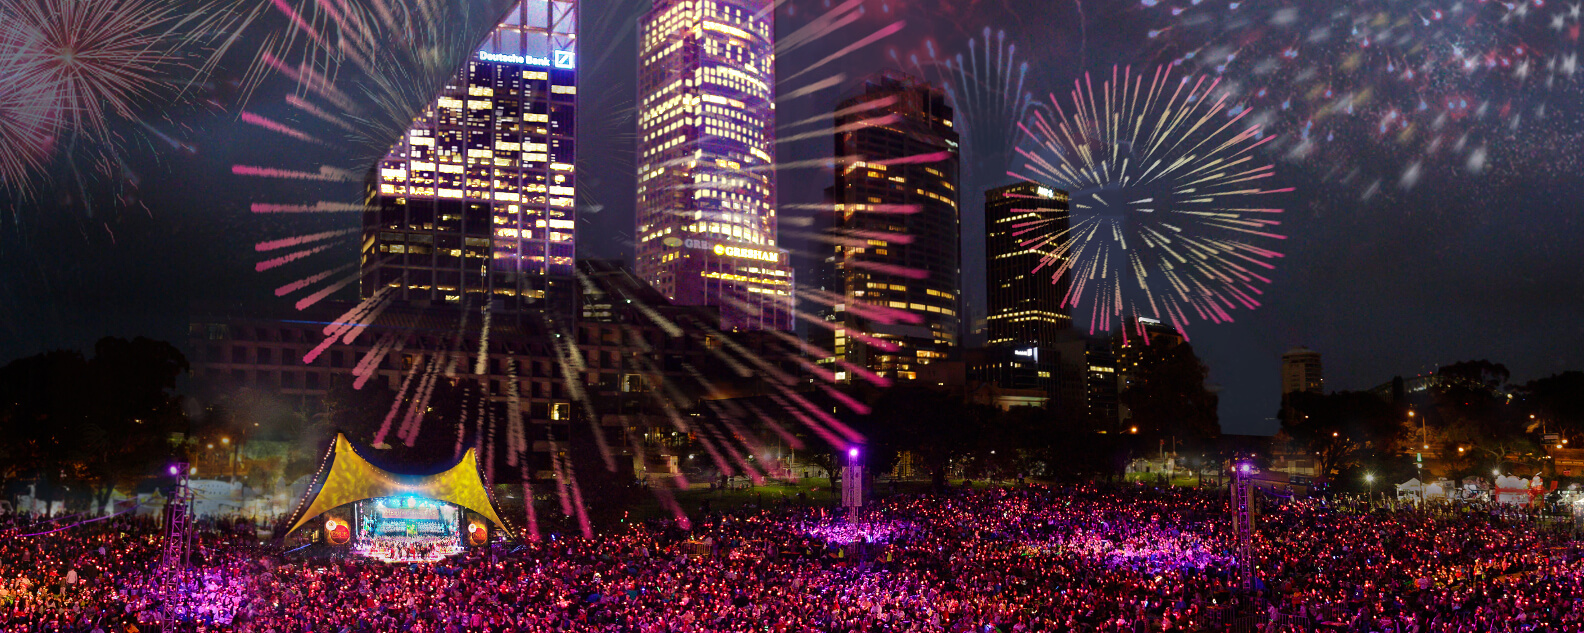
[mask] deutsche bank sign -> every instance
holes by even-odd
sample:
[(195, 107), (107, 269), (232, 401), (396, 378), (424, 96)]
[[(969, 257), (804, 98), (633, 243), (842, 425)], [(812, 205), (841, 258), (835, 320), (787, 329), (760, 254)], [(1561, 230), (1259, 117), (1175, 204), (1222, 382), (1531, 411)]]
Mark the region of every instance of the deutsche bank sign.
[(1013, 351), (1014, 355), (1018, 357), (1028, 358), (1037, 362), (1038, 360), (1038, 347), (1022, 349), (1017, 349)]
[(492, 53), (480, 51), (477, 57), (482, 61), (500, 63), (520, 64), (543, 67), (553, 66), (560, 69), (575, 69), (575, 55), (574, 51), (556, 50), (554, 54), (553, 65), (551, 59), (543, 57)]

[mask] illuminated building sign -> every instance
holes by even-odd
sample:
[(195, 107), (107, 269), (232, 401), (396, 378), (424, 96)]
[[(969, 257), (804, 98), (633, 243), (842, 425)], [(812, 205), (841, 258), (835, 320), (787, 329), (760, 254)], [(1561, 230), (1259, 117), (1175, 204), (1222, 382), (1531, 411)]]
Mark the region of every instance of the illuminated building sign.
[(1038, 361), (1038, 347), (1033, 348), (1013, 350), (1014, 355), (1020, 357), (1029, 358), (1035, 361)]
[(543, 67), (548, 67), (552, 66), (563, 69), (570, 69), (575, 68), (575, 56), (573, 51), (556, 50), (554, 54), (553, 64), (551, 58), (510, 54), (502, 54), (479, 51), (478, 58), (482, 61), (499, 63), (522, 64)]
[(1039, 196), (1046, 198), (1050, 198), (1054, 197), (1054, 192), (1052, 189), (1044, 187), (1039, 187), (1037, 191)]
[(777, 262), (779, 258), (779, 254), (774, 252), (752, 249), (727, 246), (718, 244), (713, 247), (713, 252), (717, 255), (740, 258), (752, 259), (769, 262)]
[(768, 262), (779, 262), (779, 253), (772, 251), (768, 251), (716, 244), (707, 241), (690, 239), (684, 241), (683, 245), (689, 249), (711, 250), (715, 255), (738, 258), (751, 259)]

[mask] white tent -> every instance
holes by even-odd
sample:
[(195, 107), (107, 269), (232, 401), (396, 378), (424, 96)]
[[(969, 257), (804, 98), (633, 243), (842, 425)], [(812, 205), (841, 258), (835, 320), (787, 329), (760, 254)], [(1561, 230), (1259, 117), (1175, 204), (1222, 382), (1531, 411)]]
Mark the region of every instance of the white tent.
[(1424, 491), (1424, 486), (1419, 479), (1414, 478), (1404, 483), (1396, 485), (1397, 494), (1399, 499), (1402, 499), (1421, 496)]
[(1493, 500), (1497, 503), (1509, 505), (1522, 505), (1530, 503), (1532, 496), (1530, 492), (1532, 486), (1538, 486), (1543, 484), (1537, 475), (1533, 482), (1524, 478), (1513, 476), (1497, 476), (1495, 483), (1495, 488), (1493, 492)]

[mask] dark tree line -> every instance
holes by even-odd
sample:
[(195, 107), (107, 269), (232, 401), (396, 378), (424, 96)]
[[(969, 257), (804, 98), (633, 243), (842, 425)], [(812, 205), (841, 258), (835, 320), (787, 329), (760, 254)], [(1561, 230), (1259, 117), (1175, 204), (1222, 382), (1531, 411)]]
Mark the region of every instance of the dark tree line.
[(1361, 392), (1303, 393), (1289, 394), (1281, 415), (1283, 432), (1306, 450), (1316, 455), (1321, 471), (1349, 488), (1363, 488), (1364, 472), (1394, 484), (1423, 472), (1414, 464), (1428, 454), (1455, 479), (1472, 475), (1490, 477), (1493, 472), (1544, 472), (1550, 476), (1580, 476), (1584, 473), (1556, 472), (1547, 450), (1572, 446), (1561, 440), (1584, 438), (1584, 372), (1569, 371), (1519, 384), (1510, 383), (1511, 374), (1503, 364), (1485, 360), (1470, 360), (1443, 366), (1434, 375), (1418, 379), (1424, 390), (1409, 391), (1403, 378), (1394, 379), (1390, 393)]
[[(104, 338), (95, 345), (92, 358), (75, 351), (55, 351), (16, 360), (0, 369), (0, 483), (28, 482), (40, 498), (61, 500), (65, 491), (85, 492), (96, 508), (107, 502), (113, 490), (129, 490), (180, 456), (180, 439), (188, 429), (187, 419), (175, 390), (177, 378), (189, 369), (185, 357), (170, 344), (143, 338), (130, 339)], [(84, 495), (71, 495), (78, 502)]]

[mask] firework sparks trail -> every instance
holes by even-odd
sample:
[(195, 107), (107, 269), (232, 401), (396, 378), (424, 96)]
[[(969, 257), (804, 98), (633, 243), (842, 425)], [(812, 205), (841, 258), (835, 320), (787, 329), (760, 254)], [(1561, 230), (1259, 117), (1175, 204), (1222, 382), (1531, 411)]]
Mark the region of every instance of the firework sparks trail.
[(50, 93), (48, 84), (24, 81), (20, 61), (8, 51), (11, 47), (6, 29), (0, 28), (0, 187), (26, 193), (28, 179), (43, 167), (50, 152), (50, 146), (60, 124), (57, 111), (50, 106), (57, 98)]
[(323, 328), (322, 333), (326, 338), (302, 358), (304, 364), (312, 365), (321, 354), (345, 334), (350, 339), (355, 336), (356, 332), (365, 329), (367, 324), (373, 320), (388, 302), (392, 293), (390, 288), (385, 288), (364, 300)]
[(428, 369), (423, 380), (418, 389), (418, 395), (409, 410), (404, 426), (405, 433), (399, 432), (398, 437), (404, 441), (407, 447), (411, 447), (415, 445), (425, 415), (429, 409), (429, 402), (433, 395), (437, 381), (441, 374), (438, 370), (441, 361), (445, 355), (431, 356), (427, 365)]
[(302, 141), (323, 146), (323, 141), (307, 133), (257, 114), (244, 111), (240, 116), (241, 121)]
[(379, 340), (373, 348), (366, 354), (354, 370), (355, 379), (353, 386), (355, 390), (360, 390), (375, 374), (375, 369), (384, 358), (392, 352), (401, 352), (405, 347), (405, 340), (394, 333), (388, 333)]
[(396, 397), (391, 406), (380, 427), (374, 436), (373, 447), (378, 448), (384, 448), (388, 446), (384, 441), (387, 435), (391, 431), (391, 427), (415, 378), (421, 373), (422, 357), (414, 359), (412, 366), (397, 392)]
[(508, 425), (507, 434), (507, 462), (509, 466), (517, 466), (520, 460), (526, 461), (524, 455), (527, 451), (527, 443), (522, 413), (519, 382), (516, 376), (516, 359), (507, 359), (505, 369), (509, 380), (507, 386), (507, 421)]
[(366, 210), (365, 205), (320, 201), (313, 204), (282, 204), (254, 203), (250, 205), (251, 212), (259, 214), (282, 213), (350, 213), (355, 212), (360, 213)]
[(1279, 253), (1256, 245), (1255, 241), (1285, 239), (1271, 230), (1281, 209), (1264, 206), (1271, 196), (1292, 190), (1264, 188), (1256, 182), (1275, 176), (1274, 165), (1258, 163), (1254, 151), (1273, 137), (1261, 137), (1259, 125), (1246, 122), (1251, 110), (1230, 104), (1213, 78), (1178, 76), (1163, 65), (1151, 75), (1120, 67), (1097, 89), (1090, 75), (1073, 84), (1071, 112), (1051, 96), (1052, 119), (1037, 112), (1023, 125), (1031, 149), (1018, 149), (1025, 163), (1010, 175), (1063, 192), (1071, 210), (1029, 210), (1036, 218), (1013, 227), (1025, 246), (1044, 254), (1036, 271), (1051, 266), (1052, 283), (1070, 282), (1062, 306), (1071, 308), (1089, 296), (1092, 331), (1133, 315), (1164, 320), (1181, 333), (1191, 316), (1214, 322), (1231, 321), (1230, 309), (1258, 307), (1259, 285), (1271, 282), (1254, 269), (1271, 269)]

